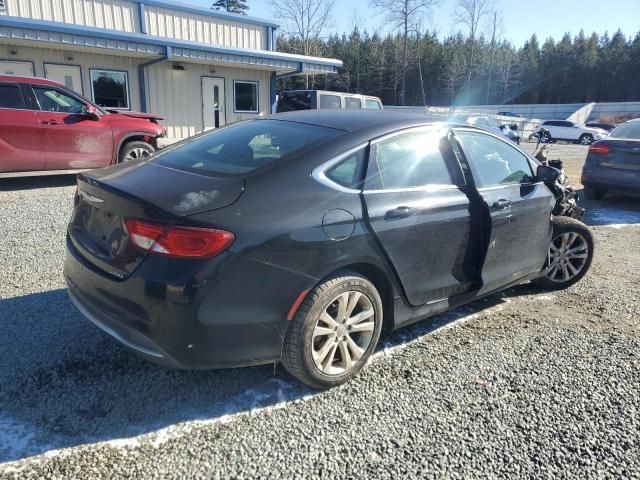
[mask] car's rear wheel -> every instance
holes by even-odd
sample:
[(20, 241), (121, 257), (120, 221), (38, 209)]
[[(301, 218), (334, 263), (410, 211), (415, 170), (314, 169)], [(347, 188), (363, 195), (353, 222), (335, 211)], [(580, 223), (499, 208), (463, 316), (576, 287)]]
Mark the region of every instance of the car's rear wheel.
[(579, 139), (579, 143), (582, 145), (591, 145), (592, 142), (593, 144), (594, 139), (592, 135), (590, 134), (582, 134)]
[(606, 193), (606, 190), (599, 188), (598, 188), (586, 186), (584, 188), (584, 193), (585, 197), (589, 200), (601, 200)]
[(143, 159), (147, 157), (152, 154), (156, 150), (153, 146), (143, 141), (133, 141), (125, 144), (121, 149), (119, 156), (119, 161), (120, 163), (128, 161)]
[(284, 367), (294, 376), (304, 383), (315, 388), (327, 388), (347, 382), (361, 370), (375, 349), (380, 335), (383, 319), (383, 310), (380, 295), (372, 283), (364, 277), (352, 272), (345, 271), (337, 274), (316, 287), (309, 293), (293, 318), (285, 339), (282, 360)]
[(580, 280), (587, 272), (592, 262), (594, 247), (594, 242), (592, 234), (588, 227), (580, 221), (567, 217), (554, 217), (553, 222), (553, 238), (541, 276), (532, 282), (542, 288), (554, 290), (567, 288)]
[(542, 132), (541, 134), (540, 132), (540, 139), (541, 143), (550, 143), (554, 140), (553, 139), (550, 133), (546, 132)]

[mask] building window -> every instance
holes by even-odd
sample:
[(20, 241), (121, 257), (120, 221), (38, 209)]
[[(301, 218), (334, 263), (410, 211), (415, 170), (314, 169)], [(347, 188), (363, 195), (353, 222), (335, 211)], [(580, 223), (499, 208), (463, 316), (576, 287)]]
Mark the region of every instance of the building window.
[(258, 113), (258, 82), (248, 81), (234, 81), (234, 112), (239, 113)]
[(6, 14), (6, 4), (5, 0), (0, 0), (0, 14)]
[(94, 102), (101, 107), (108, 108), (130, 110), (128, 73), (122, 71), (100, 70), (90, 69), (92, 93)]

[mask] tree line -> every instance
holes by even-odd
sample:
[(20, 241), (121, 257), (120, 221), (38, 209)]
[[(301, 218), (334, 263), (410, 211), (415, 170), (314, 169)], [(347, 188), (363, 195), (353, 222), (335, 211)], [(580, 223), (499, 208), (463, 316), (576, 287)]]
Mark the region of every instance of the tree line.
[[(547, 38), (542, 44), (534, 34), (520, 49), (505, 39), (492, 45), (483, 35), (474, 41), (474, 64), (469, 65), (470, 38), (461, 33), (441, 39), (433, 33), (408, 35), (409, 58), (406, 69), (405, 105), (453, 105), (531, 103), (576, 103), (596, 101), (640, 101), (640, 31), (634, 38), (627, 38), (619, 30), (611, 36), (607, 33), (586, 35), (581, 31), (575, 38), (566, 33), (559, 42)], [(340, 59), (345, 63), (336, 75), (310, 76), (309, 88), (334, 90), (378, 96), (384, 104), (400, 105), (402, 76), (404, 57), (404, 42), (401, 34), (382, 36), (376, 33), (360, 32), (356, 27), (350, 34), (334, 35), (325, 40), (316, 39), (315, 54)], [(278, 39), (278, 50), (293, 53), (302, 53), (300, 42), (293, 37)], [(290, 77), (281, 80), (280, 89), (305, 88), (305, 77)]]
[[(576, 36), (567, 33), (558, 41), (551, 38), (542, 41), (534, 34), (521, 48), (500, 37), (500, 12), (496, 10), (494, 0), (457, 0), (453, 21), (466, 31), (442, 38), (421, 28), (421, 21), (427, 12), (438, 4), (437, 0), (369, 0), (372, 8), (383, 14), (388, 30), (395, 33), (383, 35), (354, 27), (351, 33), (323, 35), (331, 20), (334, 0), (270, 0), (275, 14), (282, 23), (277, 48), (282, 52), (338, 58), (345, 63), (336, 75), (296, 76), (279, 79), (279, 90), (308, 88), (332, 90), (378, 96), (387, 105), (457, 105), (524, 103), (571, 103), (640, 100), (640, 33), (628, 38), (621, 32), (587, 35), (582, 31)], [(212, 7), (246, 15), (246, 0), (218, 0)]]

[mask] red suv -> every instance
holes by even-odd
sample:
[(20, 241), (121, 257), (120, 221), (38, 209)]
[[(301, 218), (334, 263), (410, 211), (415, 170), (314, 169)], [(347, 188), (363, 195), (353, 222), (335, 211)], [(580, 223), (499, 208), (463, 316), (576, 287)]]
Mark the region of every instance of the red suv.
[(147, 156), (157, 148), (157, 139), (165, 135), (166, 129), (157, 123), (162, 117), (152, 114), (118, 111), (106, 111), (63, 85), (46, 79), (26, 77), (0, 75), (0, 177), (61, 173), (71, 173), (79, 170), (105, 167), (114, 163)]

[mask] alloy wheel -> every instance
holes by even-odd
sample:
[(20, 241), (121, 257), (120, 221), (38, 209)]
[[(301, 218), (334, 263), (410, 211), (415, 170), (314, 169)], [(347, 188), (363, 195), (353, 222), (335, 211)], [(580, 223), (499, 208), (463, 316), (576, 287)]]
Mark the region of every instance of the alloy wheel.
[(142, 148), (134, 148), (126, 155), (125, 160), (126, 161), (138, 160), (139, 159), (148, 157), (150, 154), (150, 152)]
[(546, 269), (544, 270), (544, 274), (551, 282), (562, 283), (567, 282), (574, 278), (581, 273), (585, 266), (589, 255), (587, 240), (580, 233), (574, 232), (568, 232), (559, 235), (553, 239), (549, 250)]
[(592, 137), (588, 135), (585, 135), (581, 137), (580, 142), (583, 145), (589, 145), (594, 142)]
[(364, 293), (354, 290), (342, 293), (336, 297), (328, 304), (320, 315), (313, 330), (312, 347), (312, 356), (316, 368), (326, 375), (340, 375), (354, 368), (362, 359), (370, 345), (374, 334), (376, 317), (371, 300)]

